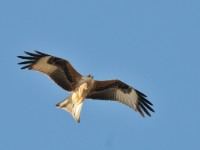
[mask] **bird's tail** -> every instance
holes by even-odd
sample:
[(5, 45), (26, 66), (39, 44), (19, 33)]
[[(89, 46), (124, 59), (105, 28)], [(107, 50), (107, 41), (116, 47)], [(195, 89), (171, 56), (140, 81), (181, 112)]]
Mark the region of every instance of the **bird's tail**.
[(72, 96), (69, 97), (56, 105), (57, 108), (60, 108), (65, 110), (69, 112), (78, 123), (80, 123), (80, 115), (82, 108), (83, 102), (79, 103), (74, 103), (72, 100)]

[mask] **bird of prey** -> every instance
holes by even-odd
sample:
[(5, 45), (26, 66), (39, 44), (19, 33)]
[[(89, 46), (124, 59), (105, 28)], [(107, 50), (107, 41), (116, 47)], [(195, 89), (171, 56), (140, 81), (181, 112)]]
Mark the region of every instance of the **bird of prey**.
[(151, 116), (149, 111), (154, 112), (152, 108), (152, 103), (148, 100), (144, 94), (123, 82), (117, 79), (113, 80), (108, 80), (102, 81), (94, 80), (92, 75), (83, 76), (73, 68), (69, 61), (58, 57), (53, 56), (37, 51), (35, 53), (25, 52), (26, 56), (16, 56), (26, 60), (17, 64), (24, 65), (21, 69), (26, 69), (38, 71), (48, 76), (56, 83), (62, 88), (67, 91), (71, 92), (70, 96), (56, 105), (56, 107), (63, 109), (69, 112), (78, 123), (80, 122), (80, 115), (83, 103), (85, 99), (104, 100), (111, 100), (120, 102), (128, 106), (138, 112), (144, 117), (144, 114)]

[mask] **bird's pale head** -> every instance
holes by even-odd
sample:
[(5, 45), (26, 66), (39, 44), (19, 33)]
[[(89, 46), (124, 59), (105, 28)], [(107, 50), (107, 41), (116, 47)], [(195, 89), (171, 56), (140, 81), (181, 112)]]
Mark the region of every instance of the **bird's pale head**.
[(93, 78), (93, 77), (90, 73), (87, 77), (91, 78), (92, 80)]
[(93, 78), (93, 76), (91, 75), (86, 75), (88, 76), (83, 76), (81, 80), (80, 79), (80, 84), (84, 83), (85, 82), (91, 81)]

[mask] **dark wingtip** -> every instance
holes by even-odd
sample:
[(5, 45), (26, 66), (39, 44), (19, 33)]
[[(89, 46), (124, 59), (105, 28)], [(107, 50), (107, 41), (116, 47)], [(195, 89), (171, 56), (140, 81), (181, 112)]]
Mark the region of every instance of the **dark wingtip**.
[(150, 105), (153, 106), (153, 105), (150, 101), (145, 98), (143, 98), (144, 101)]
[(36, 59), (36, 58), (28, 56), (17, 56), (18, 58), (25, 59), (33, 60)]
[(141, 111), (150, 117), (151, 117), (151, 115), (149, 111), (154, 112), (155, 112), (153, 108), (150, 106), (154, 106), (153, 105), (150, 101), (146, 99), (147, 96), (142, 93), (138, 91), (136, 91), (138, 96), (138, 107), (140, 108), (139, 112), (141, 109)]
[(28, 68), (28, 70), (30, 66), (31, 68), (31, 65), (27, 65), (23, 67), (21, 67), (21, 69), (25, 69)]
[(39, 57), (41, 55), (35, 54), (30, 52), (24, 51), (24, 53), (30, 56), (35, 57)]
[(147, 97), (145, 94), (135, 89), (136, 92), (140, 95), (144, 97)]
[(144, 116), (145, 118), (144, 114), (141, 109), (140, 106), (137, 106), (137, 110), (143, 118)]
[(150, 117), (151, 117), (151, 115), (147, 109), (141, 104), (140, 105), (140, 106), (145, 113)]
[(34, 50), (37, 54), (45, 56), (49, 56), (49, 55), (41, 52), (37, 50)]
[(34, 50), (35, 52), (39, 54), (43, 54), (43, 53), (37, 50)]
[(24, 64), (31, 64), (35, 62), (36, 61), (26, 61), (18, 63), (19, 65)]
[(25, 66), (20, 69), (27, 69), (25, 68), (31, 69), (31, 66), (38, 60), (43, 57), (48, 56), (50, 55), (48, 55), (43, 53), (35, 50), (35, 53), (33, 53), (25, 51), (23, 52), (29, 56), (17, 56), (17, 57), (22, 59), (26, 59), (28, 61), (24, 61), (17, 64), (20, 64), (18, 65), (29, 64)]
[(23, 52), (26, 54), (30, 56), (17, 56), (17, 57), (22, 59), (26, 59), (26, 61), (19, 62), (18, 64), (21, 65), (26, 65), (20, 68), (22, 69), (24, 69), (28, 68), (29, 69), (33, 63), (37, 60), (37, 57), (38, 55), (25, 51)]
[(31, 52), (24, 51), (25, 54), (29, 55), (30, 53)]
[(140, 100), (140, 105), (143, 105), (148, 109), (153, 112), (155, 112), (151, 106), (153, 105), (148, 104), (145, 100), (147, 99), (143, 98)]

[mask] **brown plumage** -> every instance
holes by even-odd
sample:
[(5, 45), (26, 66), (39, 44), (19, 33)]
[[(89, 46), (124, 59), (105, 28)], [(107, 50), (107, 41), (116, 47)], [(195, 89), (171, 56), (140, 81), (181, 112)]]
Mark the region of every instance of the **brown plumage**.
[(144, 118), (144, 113), (151, 117), (150, 111), (155, 112), (152, 108), (152, 103), (146, 99), (146, 96), (142, 93), (123, 82), (119, 80), (111, 80), (99, 81), (93, 80), (93, 77), (91, 75), (83, 76), (75, 70), (71, 64), (66, 60), (56, 57), (38, 51), (34, 51), (37, 53), (24, 52), (29, 56), (18, 56), (19, 58), (27, 60), (19, 63), (21, 65), (26, 65), (20, 69), (28, 69), (38, 71), (47, 75), (56, 83), (65, 90), (72, 93), (68, 98), (56, 105), (59, 108), (61, 108), (71, 113), (71, 114), (77, 122), (80, 122), (80, 114), (83, 102), (85, 98), (90, 99), (107, 100), (111, 100), (120, 102), (130, 107), (141, 114)]

